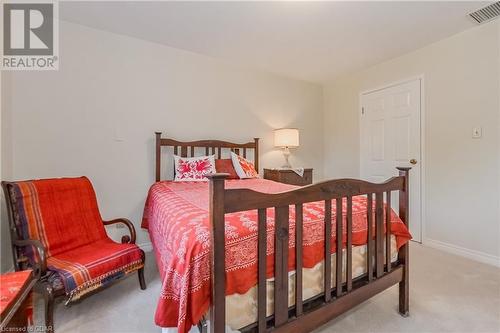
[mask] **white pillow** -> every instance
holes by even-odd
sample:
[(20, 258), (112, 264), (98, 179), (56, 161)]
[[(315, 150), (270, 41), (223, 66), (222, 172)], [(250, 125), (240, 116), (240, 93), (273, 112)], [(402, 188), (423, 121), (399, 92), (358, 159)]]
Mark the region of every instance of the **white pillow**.
[(258, 172), (256, 171), (253, 163), (243, 157), (231, 152), (231, 158), (233, 165), (234, 168), (240, 179), (254, 178), (258, 178)]
[(215, 155), (195, 157), (186, 158), (174, 155), (175, 175), (174, 181), (206, 181), (207, 179), (205, 176), (212, 173), (216, 173), (215, 162)]

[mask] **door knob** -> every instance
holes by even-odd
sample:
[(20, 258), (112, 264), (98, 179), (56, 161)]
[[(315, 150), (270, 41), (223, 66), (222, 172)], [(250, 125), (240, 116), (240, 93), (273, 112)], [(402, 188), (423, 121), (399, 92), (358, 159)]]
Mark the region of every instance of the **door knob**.
[(416, 159), (412, 159), (411, 158), (410, 163), (414, 165), (417, 164), (417, 160)]

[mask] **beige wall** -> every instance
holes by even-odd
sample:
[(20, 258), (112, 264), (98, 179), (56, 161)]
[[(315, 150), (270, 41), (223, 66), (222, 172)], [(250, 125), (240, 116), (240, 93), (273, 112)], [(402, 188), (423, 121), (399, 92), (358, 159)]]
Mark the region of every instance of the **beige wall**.
[[(6, 215), (6, 209), (3, 195), (0, 195), (0, 240), (1, 238), (0, 247), (0, 272), (4, 272), (12, 267), (12, 262), (10, 253), (9, 238), (9, 231)], [(6, 101), (2, 93), (0, 96), (0, 113), (3, 117), (0, 117), (0, 148), (2, 152), (0, 155), (0, 176), (3, 180), (5, 175), (6, 177), (10, 169), (7, 164), (9, 159), (8, 153), (4, 155), (5, 148), (4, 146), (7, 140), (3, 139), (6, 132), (3, 127), (4, 123), (5, 123), (3, 115), (4, 110), (3, 106)], [(0, 71), (0, 92), (2, 89), (2, 71)]]
[[(320, 86), (236, 66), (198, 55), (131, 38), (63, 22), (61, 26), (61, 69), (56, 72), (7, 72), (2, 74), (1, 171), (2, 179), (12, 179), (88, 175), (94, 183), (103, 217), (130, 217), (138, 227), (147, 190), (153, 179), (153, 131), (162, 130), (170, 136), (181, 139), (219, 138), (243, 142), (257, 135), (262, 138), (262, 167), (282, 165), (282, 154), (272, 147), (272, 128), (294, 126), (301, 128), (301, 147), (291, 155), (293, 165), (315, 167), (315, 178), (359, 177), (359, 137), (358, 116), (360, 92), (421, 74), (425, 74), (425, 152), (426, 170), (425, 189), (426, 219), (424, 240), (449, 244), (465, 254), (475, 254), (496, 261), (500, 253), (500, 166), (499, 162), (500, 98), (500, 22), (495, 22), (462, 33), (409, 54)], [(2, 271), (11, 266), (5, 215), (2, 210)], [(483, 125), (483, 139), (470, 139), (473, 125)], [(148, 243), (147, 234), (140, 230), (138, 243)]]
[[(7, 76), (4, 71), (0, 71), (0, 91), (2, 91), (0, 98), (1, 117), (0, 118), (0, 147), (1, 151), (0, 158), (0, 173), (1, 179), (11, 179), (12, 175), (12, 149), (11, 130), (10, 122), (11, 118), (7, 106), (10, 100), (10, 93)], [(13, 268), (11, 257), (10, 239), (6, 208), (3, 193), (0, 196), (0, 240), (0, 273)]]
[[(411, 53), (337, 80), (324, 86), (325, 114), (325, 177), (359, 176), (359, 93), (363, 91), (424, 74), (425, 110), (424, 154), (425, 162), (425, 223), (424, 240), (430, 245), (445, 247), (458, 253), (484, 259), (489, 262), (498, 262), (500, 254), (499, 209), (499, 145), (500, 73), (499, 58), (500, 54), (499, 29), (500, 23), (496, 21), (464, 32)], [(478, 140), (470, 137), (474, 125), (483, 126), (483, 138)]]
[(133, 220), (139, 232), (138, 244), (148, 242), (148, 234), (139, 228), (146, 192), (154, 179), (154, 130), (163, 130), (168, 136), (182, 140), (214, 138), (245, 142), (255, 137), (261, 137), (261, 167), (279, 167), (284, 161), (281, 152), (272, 147), (272, 129), (291, 125), (301, 129), (301, 145), (292, 155), (292, 164), (315, 168), (315, 176), (321, 179), (323, 166), (322, 87), (318, 85), (285, 78), (220, 62), (210, 58), (123, 36), (62, 22), (60, 29), (60, 70), (49, 72), (18, 72), (5, 74), (2, 95), (8, 95), (2, 119), (5, 128), (12, 130), (2, 138), (9, 140), (2, 149), (2, 157), (12, 162), (12, 173), (2, 177), (12, 179), (87, 175), (95, 186), (103, 218), (124, 216)]
[[(498, 153), (498, 159), (499, 167), (497, 168), (498, 174), (498, 194), (497, 198), (498, 218), (499, 222), (497, 224), (497, 232), (499, 236), (500, 234), (500, 86), (498, 89), (498, 97), (499, 101), (498, 102), (499, 106), (498, 111), (499, 114), (498, 119), (496, 132), (498, 133), (498, 139), (497, 137), (498, 143), (498, 150), (497, 155)], [(498, 55), (499, 55), (497, 59), (498, 61), (499, 75), (500, 77), (500, 22), (497, 22), (497, 37)], [(500, 247), (500, 244), (497, 246)]]

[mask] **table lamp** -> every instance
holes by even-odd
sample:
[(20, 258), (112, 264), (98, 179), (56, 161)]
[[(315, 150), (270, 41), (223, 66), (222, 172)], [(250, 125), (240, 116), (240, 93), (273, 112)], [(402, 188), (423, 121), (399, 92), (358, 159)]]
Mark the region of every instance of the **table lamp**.
[(274, 130), (274, 147), (278, 147), (283, 149), (283, 154), (285, 158), (285, 164), (282, 168), (291, 168), (289, 161), (290, 152), (290, 148), (295, 148), (299, 147), (299, 130), (295, 128), (283, 128)]

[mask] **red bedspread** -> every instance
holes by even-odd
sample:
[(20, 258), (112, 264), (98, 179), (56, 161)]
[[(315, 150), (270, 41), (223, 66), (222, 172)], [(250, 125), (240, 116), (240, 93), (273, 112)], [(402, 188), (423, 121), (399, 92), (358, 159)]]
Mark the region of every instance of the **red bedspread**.
[[(186, 332), (208, 311), (210, 300), (210, 266), (209, 262), (210, 242), (210, 229), (208, 221), (208, 182), (178, 182), (164, 181), (156, 183), (150, 188), (144, 211), (142, 227), (149, 230), (162, 280), (162, 289), (155, 316), (156, 324), (163, 327), (178, 327), (179, 332)], [(245, 293), (257, 283), (257, 210), (226, 214), (226, 294)], [(324, 202), (304, 204), (303, 262), (305, 268), (311, 268), (323, 260)], [(366, 243), (367, 234), (366, 211), (366, 196), (353, 197), (353, 245), (362, 245)], [(226, 180), (226, 188), (247, 188), (266, 193), (275, 193), (290, 190), (297, 187), (262, 179)], [(268, 277), (273, 277), (274, 229), (274, 211), (268, 209), (268, 238), (267, 242), (268, 254)], [(411, 237), (406, 227), (396, 214), (392, 212), (391, 232), (396, 236), (398, 248), (408, 241)], [(294, 270), (294, 255), (295, 213), (292, 205), (290, 211), (290, 242), (289, 269)], [(332, 252), (335, 252), (335, 204), (332, 204)]]

